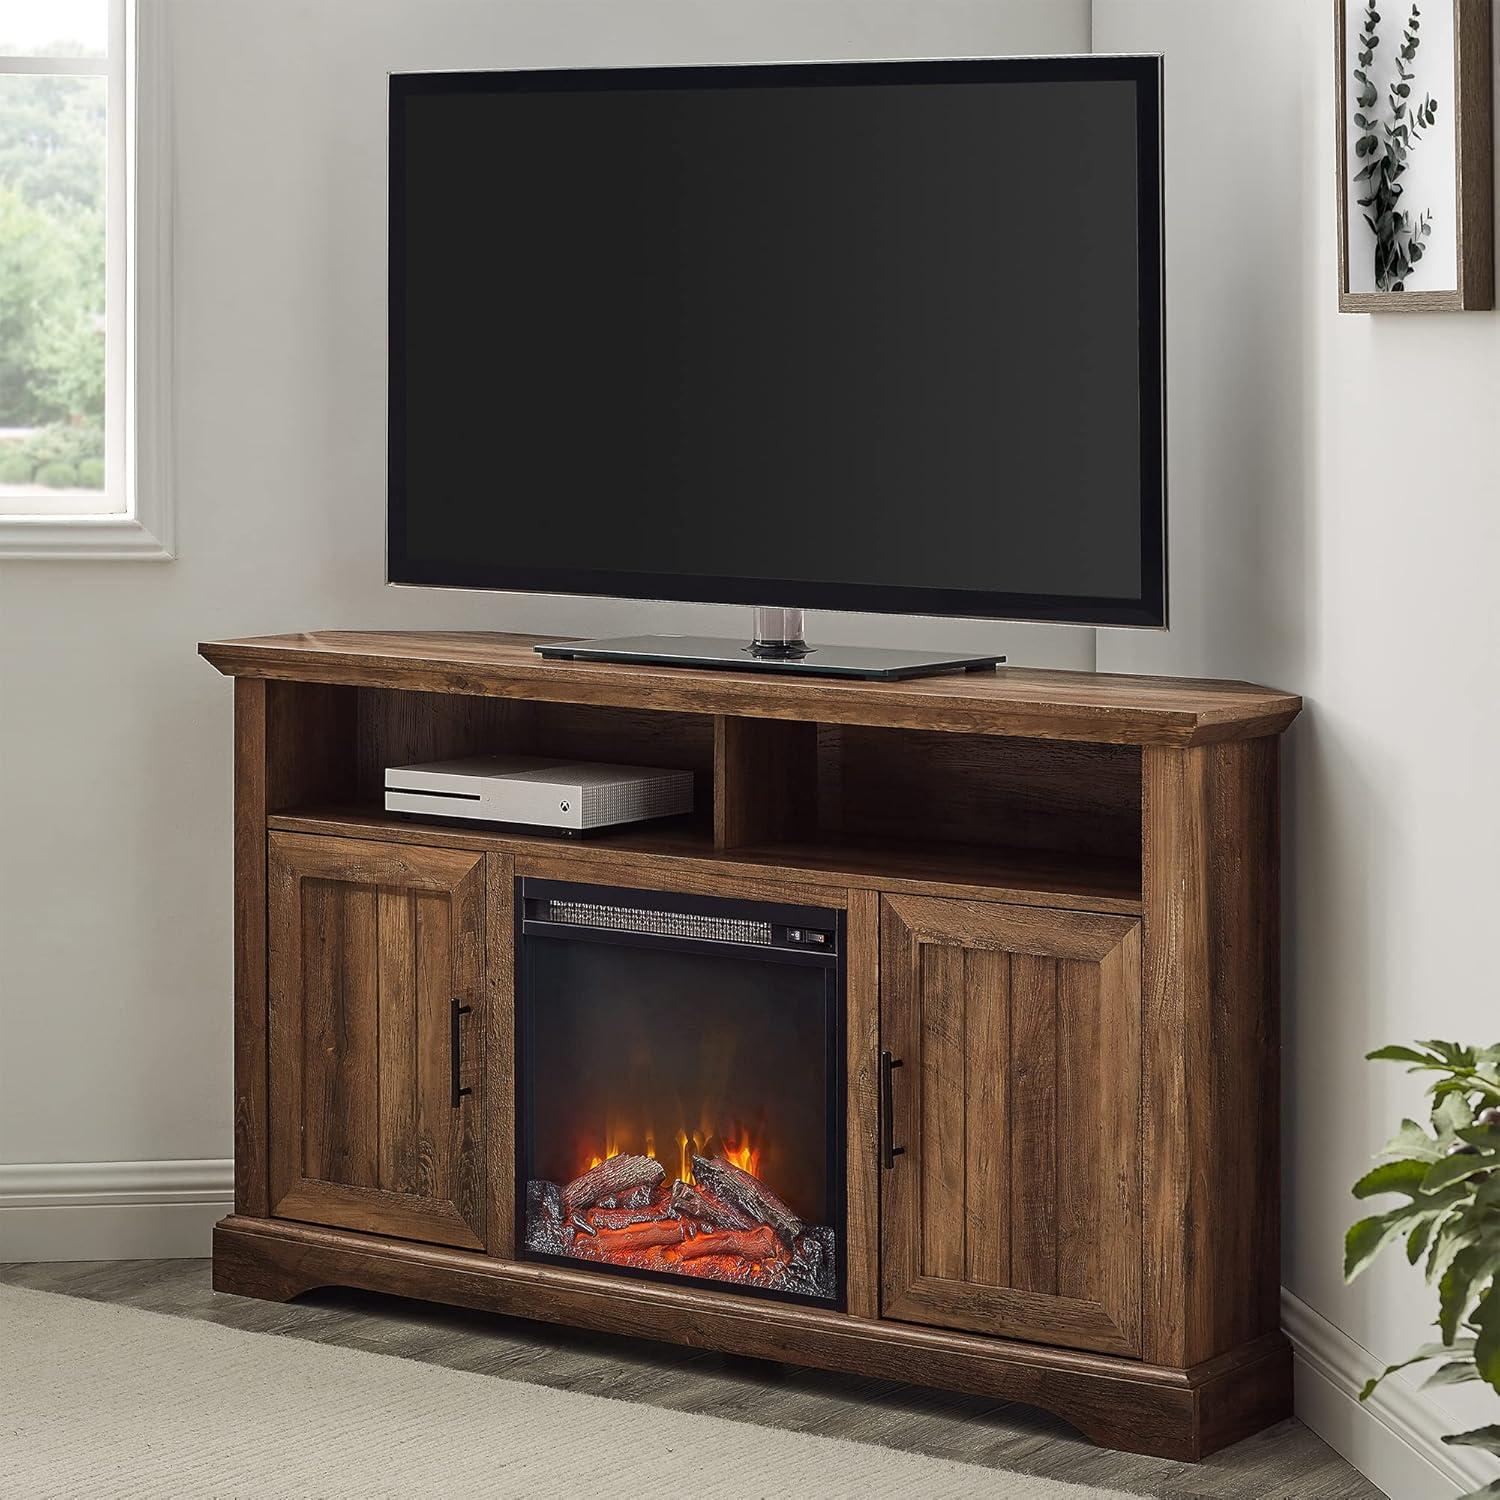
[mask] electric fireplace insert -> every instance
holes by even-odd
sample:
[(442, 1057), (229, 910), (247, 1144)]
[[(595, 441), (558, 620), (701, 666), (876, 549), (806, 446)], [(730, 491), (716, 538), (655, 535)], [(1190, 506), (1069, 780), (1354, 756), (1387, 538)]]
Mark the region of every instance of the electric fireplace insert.
[(526, 879), (517, 882), (517, 1206), (523, 1257), (650, 1278), (691, 1278), (724, 1289), (839, 1308), (844, 1302), (843, 1041), (843, 914), (833, 910)]

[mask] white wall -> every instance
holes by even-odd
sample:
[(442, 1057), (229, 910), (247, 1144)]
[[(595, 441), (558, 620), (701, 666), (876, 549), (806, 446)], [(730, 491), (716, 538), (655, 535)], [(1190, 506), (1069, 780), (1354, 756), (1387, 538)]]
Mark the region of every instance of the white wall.
[(1300, 0), (1094, 0), (1095, 49), (1166, 53), (1167, 213), (1173, 629), (1165, 637), (1100, 632), (1100, 668), (1247, 677), (1303, 692), (1309, 706), (1289, 736), (1285, 764), (1285, 1277), (1289, 1326), (1309, 1348), (1299, 1372), (1299, 1410), (1391, 1491), (1413, 1499), (1457, 1492), (1411, 1449), (1434, 1453), (1436, 1433), (1497, 1416), (1492, 1395), (1471, 1403), (1395, 1385), (1382, 1405), (1399, 1442), (1336, 1391), (1426, 1340), (1436, 1301), (1399, 1255), (1347, 1289), (1341, 1277), (1341, 1234), (1360, 1210), (1347, 1190), (1403, 1114), (1421, 1115), (1420, 1093), (1397, 1069), (1360, 1060), (1375, 1045), (1433, 1035), (1487, 1043), (1500, 1027), (1489, 953), (1498, 891), (1492, 847), (1499, 824), (1496, 565), (1500, 558), (1500, 317), (1493, 315), (1356, 316), (1336, 312), (1332, 7)]
[[(463, 626), (579, 634), (653, 628), (743, 633), (749, 612), (383, 588), (385, 286), (385, 76), (388, 70), (1084, 51), (1089, 47), (1088, 0), (760, 0), (732, 7), (693, 0), (333, 0), (168, 0), (175, 189), (176, 467), (180, 558), (169, 565), (6, 563), (0, 579), (0, 1164), (142, 1163), (110, 1173), (0, 1169), (0, 1257), (68, 1253), (90, 1255), (198, 1249), (230, 1148), (230, 685), (193, 655), (199, 639), (302, 628)], [(812, 622), (823, 638), (993, 648), (1030, 662), (1091, 666), (1094, 632), (826, 616)], [(164, 1160), (203, 1163), (191, 1180), (151, 1165)], [(141, 1200), (175, 1207), (145, 1221)], [(69, 1206), (108, 1206), (84, 1222)]]

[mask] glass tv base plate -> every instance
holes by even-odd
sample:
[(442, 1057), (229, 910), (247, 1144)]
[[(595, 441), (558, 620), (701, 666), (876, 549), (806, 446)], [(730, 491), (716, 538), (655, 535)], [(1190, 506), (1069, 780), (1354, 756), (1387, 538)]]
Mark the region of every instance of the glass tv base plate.
[(992, 670), (1007, 658), (994, 655), (970, 657), (940, 653), (853, 646), (813, 646), (798, 656), (761, 656), (753, 653), (750, 644), (730, 638), (660, 635), (557, 642), (534, 647), (545, 659), (599, 661), (887, 681)]

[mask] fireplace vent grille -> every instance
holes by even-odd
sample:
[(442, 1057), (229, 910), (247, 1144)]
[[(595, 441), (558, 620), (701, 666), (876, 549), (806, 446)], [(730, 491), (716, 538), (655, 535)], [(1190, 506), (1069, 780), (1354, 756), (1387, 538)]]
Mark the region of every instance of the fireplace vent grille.
[(772, 944), (773, 934), (771, 923), (751, 919), (715, 916), (566, 900), (547, 900), (546, 918), (551, 921), (608, 930), (766, 946)]

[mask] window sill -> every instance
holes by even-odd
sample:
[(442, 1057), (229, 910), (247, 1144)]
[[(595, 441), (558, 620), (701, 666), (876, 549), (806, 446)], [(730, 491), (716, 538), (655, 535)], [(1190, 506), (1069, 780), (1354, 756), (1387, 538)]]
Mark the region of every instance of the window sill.
[(151, 530), (137, 517), (121, 514), (17, 518), (0, 516), (0, 560), (32, 560), (169, 561), (174, 554), (168, 541)]

